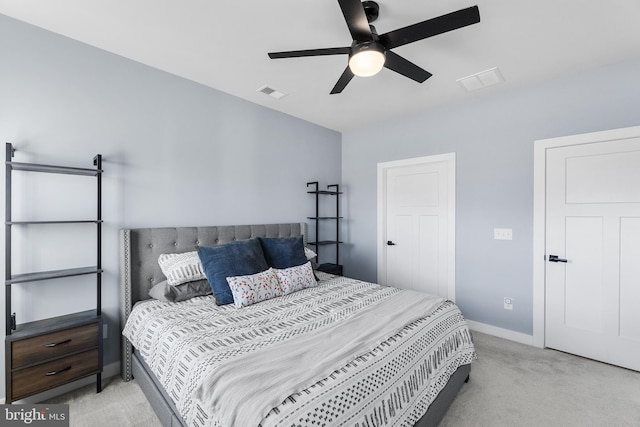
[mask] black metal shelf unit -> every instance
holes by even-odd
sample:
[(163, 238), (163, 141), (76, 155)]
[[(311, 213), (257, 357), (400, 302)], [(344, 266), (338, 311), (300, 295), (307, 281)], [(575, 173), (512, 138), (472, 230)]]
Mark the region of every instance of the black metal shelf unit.
[[(12, 310), (11, 288), (13, 284), (32, 282), (68, 277), (92, 274), (96, 274), (96, 316), (101, 316), (102, 256), (101, 252), (102, 232), (102, 156), (99, 154), (94, 157), (93, 162), (94, 168), (83, 168), (27, 163), (13, 162), (15, 151), (11, 143), (6, 143), (6, 164), (5, 241), (5, 282), (6, 336), (9, 337), (16, 328), (16, 317)], [(97, 213), (95, 219), (70, 220), (58, 220), (16, 221), (12, 220), (12, 175), (13, 171), (20, 171), (97, 177)], [(21, 274), (12, 274), (12, 230), (13, 226), (36, 225), (54, 225), (57, 224), (95, 224), (97, 236), (97, 258), (95, 266), (49, 271), (44, 271)]]
[[(307, 188), (313, 185), (313, 190), (307, 192), (315, 195), (315, 216), (307, 217), (310, 220), (315, 221), (315, 233), (314, 235), (315, 241), (308, 242), (309, 245), (316, 247), (316, 253), (318, 253), (319, 246), (335, 245), (335, 250), (336, 258), (335, 265), (339, 266), (339, 256), (340, 244), (343, 243), (340, 239), (340, 221), (342, 218), (340, 215), (340, 203), (339, 196), (344, 193), (341, 192), (338, 184), (328, 185), (326, 190), (319, 190), (319, 184), (316, 180), (315, 182), (307, 182)], [(335, 216), (320, 216), (320, 196), (323, 195), (335, 196)], [(320, 240), (319, 233), (319, 223), (324, 220), (335, 221), (335, 240)], [(318, 254), (316, 261), (320, 263)]]

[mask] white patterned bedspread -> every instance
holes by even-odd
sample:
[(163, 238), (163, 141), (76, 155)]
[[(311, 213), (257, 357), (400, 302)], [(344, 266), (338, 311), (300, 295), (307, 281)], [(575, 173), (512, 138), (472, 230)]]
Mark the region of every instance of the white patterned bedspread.
[[(123, 332), (143, 358), (174, 402), (182, 418), (191, 426), (221, 426), (209, 403), (197, 400), (197, 388), (220, 366), (238, 356), (279, 344), (303, 334), (313, 334), (376, 304), (382, 304), (400, 290), (318, 272), (319, 286), (239, 309), (232, 305), (217, 306), (211, 297), (200, 297), (178, 303), (167, 303), (151, 300), (137, 304), (130, 315)], [(444, 301), (431, 314), (412, 322), (363, 354), (354, 354), (354, 359), (338, 367), (328, 376), (287, 397), (264, 417), (260, 423), (263, 427), (280, 426), (411, 426), (421, 417), (458, 367), (472, 362), (476, 357), (470, 332), (458, 308), (451, 301)]]

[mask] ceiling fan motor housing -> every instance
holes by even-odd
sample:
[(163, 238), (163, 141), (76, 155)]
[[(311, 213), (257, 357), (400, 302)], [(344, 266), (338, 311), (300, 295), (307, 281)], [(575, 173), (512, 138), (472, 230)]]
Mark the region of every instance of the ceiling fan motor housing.
[(351, 47), (351, 51), (349, 55), (350, 58), (354, 56), (359, 53), (366, 51), (377, 51), (385, 55), (386, 49), (382, 44), (376, 41), (354, 42)]
[(367, 19), (369, 23), (373, 22), (378, 18), (379, 14), (379, 4), (374, 1), (364, 1), (362, 3)]

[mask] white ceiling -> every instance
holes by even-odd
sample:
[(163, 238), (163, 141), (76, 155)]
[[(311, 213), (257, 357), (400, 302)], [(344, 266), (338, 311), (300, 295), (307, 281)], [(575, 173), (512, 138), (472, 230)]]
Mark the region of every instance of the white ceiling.
[[(0, 0), (1, 13), (134, 60), (271, 108), (338, 131), (345, 131), (445, 104), (491, 93), (512, 87), (603, 64), (640, 56), (640, 1), (636, 0), (432, 0), (378, 0), (381, 15), (374, 24), (380, 34), (476, 4), (480, 8), (481, 23), (394, 49), (399, 54), (432, 73), (433, 77), (420, 84), (386, 69), (376, 76), (365, 78), (355, 77), (341, 94), (328, 95), (346, 66), (347, 55), (270, 60), (266, 52), (317, 48), (350, 46), (351, 38), (336, 0), (211, 1), (203, 0)], [(497, 66), (507, 82), (468, 94), (455, 80)], [(255, 91), (265, 84), (289, 95), (279, 100)]]

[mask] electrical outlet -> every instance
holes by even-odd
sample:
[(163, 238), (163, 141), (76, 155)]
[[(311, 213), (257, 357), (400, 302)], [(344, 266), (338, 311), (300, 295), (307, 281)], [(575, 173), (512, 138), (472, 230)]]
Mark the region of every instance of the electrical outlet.
[(513, 310), (513, 298), (507, 297), (505, 297), (504, 300), (504, 309), (509, 310)]
[(108, 326), (107, 324), (103, 324), (103, 339), (106, 339), (108, 335)]

